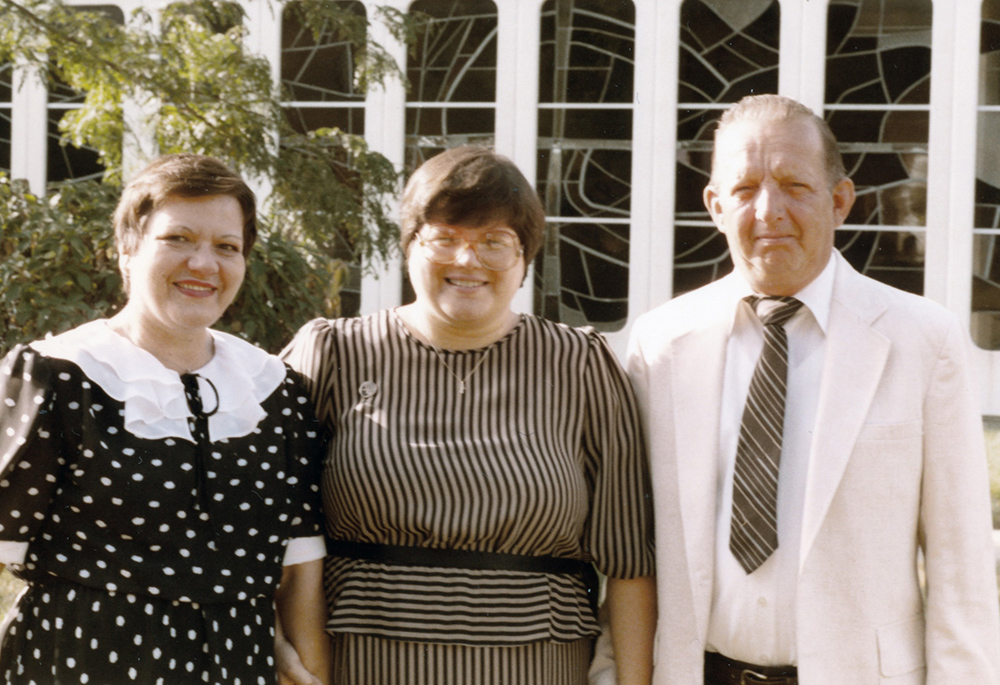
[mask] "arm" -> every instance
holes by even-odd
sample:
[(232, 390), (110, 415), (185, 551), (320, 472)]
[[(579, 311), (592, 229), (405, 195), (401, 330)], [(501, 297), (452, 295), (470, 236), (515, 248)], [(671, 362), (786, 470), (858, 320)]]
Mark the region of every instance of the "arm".
[(978, 388), (966, 356), (966, 333), (955, 324), (938, 356), (924, 405), (923, 471), (920, 516), (920, 535), (925, 557), (927, 590), (925, 647), (928, 685), (952, 682), (1000, 682), (1000, 621), (998, 615), (995, 559), (993, 547), (987, 470), (980, 410), (973, 391)]
[[(322, 559), (285, 566), (280, 585), (275, 595), (276, 605), (276, 629), (275, 650), (283, 683), (291, 682), (296, 684), (317, 685), (329, 683), (331, 670), (331, 645), (325, 630), (327, 613), (322, 584)], [(301, 667), (314, 677), (308, 680)], [(300, 664), (292, 657), (292, 653), (297, 653)]]
[(651, 682), (653, 664), (653, 646), (657, 617), (656, 589), (654, 576), (644, 576), (632, 579), (608, 578), (606, 602), (610, 616), (610, 629), (619, 685), (647, 684)]

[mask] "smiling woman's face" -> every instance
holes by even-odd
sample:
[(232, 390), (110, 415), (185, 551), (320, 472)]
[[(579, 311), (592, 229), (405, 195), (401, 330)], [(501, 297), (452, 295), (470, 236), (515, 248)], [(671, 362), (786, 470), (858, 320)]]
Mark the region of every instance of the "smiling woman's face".
[(243, 254), (243, 215), (238, 201), (230, 196), (212, 196), (189, 198), (175, 196), (170, 198), (148, 218), (144, 236), (133, 253), (120, 256), (120, 265), (129, 283), (129, 307), (138, 314), (138, 323), (152, 333), (160, 332), (169, 335), (206, 329), (218, 320), (235, 297), (244, 279), (246, 263)]
[[(526, 268), (523, 256), (519, 256), (511, 268), (501, 271), (488, 269), (479, 262), (475, 252), (469, 245), (465, 245), (451, 264), (441, 264), (431, 260), (428, 250), (418, 239), (409, 244), (407, 264), (410, 278), (416, 297), (414, 306), (425, 317), (453, 328), (473, 330), (490, 327), (510, 315), (512, 302), (522, 282)], [(475, 243), (487, 232), (502, 231), (517, 235), (510, 229), (497, 223), (479, 227), (445, 226), (468, 243)], [(429, 231), (430, 227), (423, 226), (419, 232)]]

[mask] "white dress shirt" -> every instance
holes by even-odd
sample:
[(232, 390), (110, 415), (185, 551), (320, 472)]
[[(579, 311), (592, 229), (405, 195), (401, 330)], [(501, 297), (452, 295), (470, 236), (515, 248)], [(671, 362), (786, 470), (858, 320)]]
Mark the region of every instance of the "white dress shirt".
[[(800, 543), (806, 485), (825, 349), (836, 262), (832, 259), (816, 279), (794, 296), (804, 305), (786, 325), (789, 347), (786, 410), (778, 485), (778, 548), (761, 566), (748, 575), (729, 550), (734, 466), (742, 416), (751, 378), (763, 346), (763, 327), (748, 303), (739, 303), (727, 345), (720, 424), (714, 585), (707, 648), (737, 660), (763, 665), (796, 665), (796, 601)], [(748, 283), (745, 295), (755, 294)]]

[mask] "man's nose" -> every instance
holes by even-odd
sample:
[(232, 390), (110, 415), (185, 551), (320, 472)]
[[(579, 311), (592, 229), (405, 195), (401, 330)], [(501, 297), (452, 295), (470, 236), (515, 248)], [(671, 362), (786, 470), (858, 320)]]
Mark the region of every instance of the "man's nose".
[(783, 218), (785, 209), (784, 204), (784, 199), (780, 189), (767, 184), (761, 186), (758, 192), (755, 203), (755, 215), (758, 221), (768, 224)]

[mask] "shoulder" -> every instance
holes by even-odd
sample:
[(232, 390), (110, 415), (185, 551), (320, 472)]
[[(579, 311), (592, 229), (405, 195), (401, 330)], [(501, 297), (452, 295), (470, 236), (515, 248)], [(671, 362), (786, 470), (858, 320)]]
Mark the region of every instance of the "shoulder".
[(553, 321), (534, 315), (525, 315), (525, 322), (524, 329), (526, 334), (540, 343), (562, 347), (577, 348), (584, 349), (594, 347), (606, 347), (606, 342), (603, 335), (591, 326), (574, 327), (563, 323)]
[(732, 278), (726, 277), (690, 292), (682, 294), (638, 317), (634, 324), (630, 335), (633, 343), (642, 343), (647, 340), (660, 342), (678, 337), (692, 331), (717, 322), (723, 318), (732, 316), (740, 296), (735, 287), (736, 283)]
[(19, 392), (22, 385), (30, 384), (37, 388), (43, 388), (48, 386), (52, 370), (52, 361), (26, 344), (18, 344), (8, 351), (0, 362), (0, 386), (7, 389), (6, 405), (11, 407), (10, 398), (11, 393)]
[(834, 310), (845, 311), (849, 319), (867, 323), (894, 342), (942, 344), (947, 337), (960, 334), (962, 326), (958, 316), (942, 305), (926, 297), (900, 290), (848, 269), (838, 272), (838, 280), (835, 286), (832, 305)]
[(357, 317), (348, 317), (332, 319), (322, 318), (313, 319), (302, 326), (295, 335), (291, 345), (301, 345), (305, 344), (318, 345), (329, 344), (338, 339), (355, 337), (359, 336), (370, 337), (389, 325), (389, 317), (393, 315), (390, 310), (383, 310), (373, 314)]

